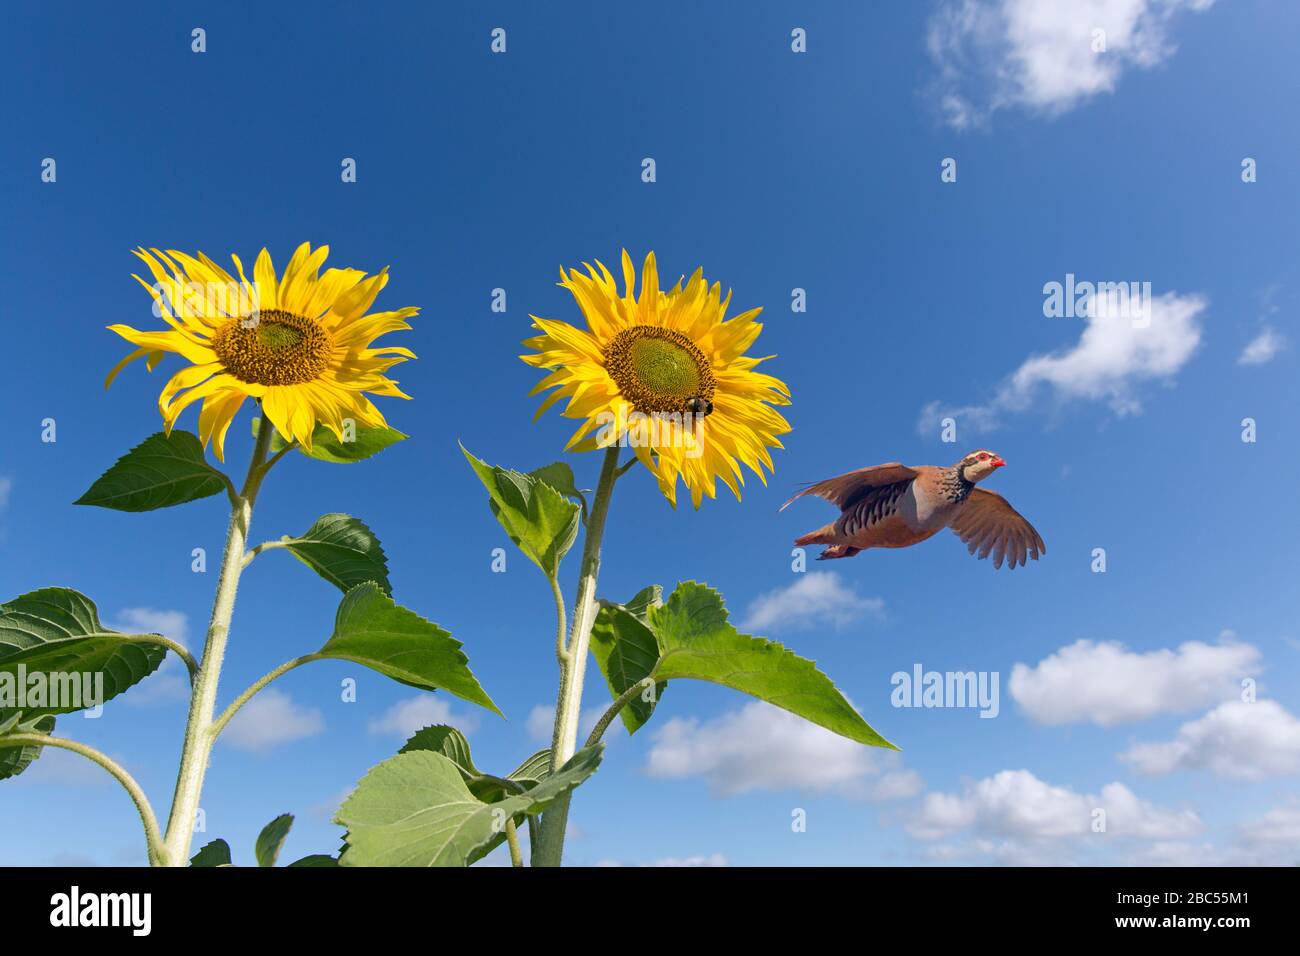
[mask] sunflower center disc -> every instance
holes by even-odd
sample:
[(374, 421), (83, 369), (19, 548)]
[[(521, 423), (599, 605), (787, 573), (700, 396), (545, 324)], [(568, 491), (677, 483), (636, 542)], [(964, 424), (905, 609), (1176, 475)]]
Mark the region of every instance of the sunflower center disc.
[(648, 326), (636, 326), (618, 333), (605, 352), (607, 370), (624, 396), (636, 410), (646, 414), (665, 413), (684, 413), (706, 414), (711, 409), (715, 382), (707, 357), (686, 335), (675, 330)]
[(279, 310), (263, 310), (255, 317), (250, 316), (233, 319), (213, 336), (211, 347), (228, 372), (243, 382), (269, 386), (298, 384), (314, 380), (327, 366), (333, 344), (330, 334), (310, 318)]

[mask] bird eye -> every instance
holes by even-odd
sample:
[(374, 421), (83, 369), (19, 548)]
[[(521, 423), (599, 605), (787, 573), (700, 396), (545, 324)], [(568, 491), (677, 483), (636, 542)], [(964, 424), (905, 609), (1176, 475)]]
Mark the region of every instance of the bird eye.
[(989, 455), (986, 453), (980, 453), (978, 456), (978, 460), (983, 461), (988, 459)]

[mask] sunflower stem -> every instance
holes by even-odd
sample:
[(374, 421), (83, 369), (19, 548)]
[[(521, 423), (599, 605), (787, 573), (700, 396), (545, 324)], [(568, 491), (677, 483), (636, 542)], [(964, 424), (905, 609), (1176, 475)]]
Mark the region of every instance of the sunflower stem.
[(551, 576), (550, 580), (556, 611), (557, 620), (556, 637), (556, 653), (557, 661), (563, 670), (569, 658), (567, 643), (567, 636), (566, 607), (560, 585), (557, 576)]
[(635, 698), (657, 683), (653, 676), (636, 682), (628, 688), (609, 707), (593, 727), (586, 742), (585, 746), (591, 746), (600, 741), (609, 726), (619, 715), (624, 708)]
[(198, 664), (186, 647), (175, 641), (158, 634), (144, 634), (140, 635), (123, 635), (118, 639), (125, 643), (154, 644), (163, 646), (170, 650), (180, 658), (187, 668), (191, 685), (194, 681), (198, 670)]
[[(551, 751), (551, 773), (555, 772), (575, 754), (589, 641), (597, 612), (596, 593), (603, 534), (614, 486), (618, 476), (619, 448), (616, 444), (607, 448), (587, 525), (577, 593), (568, 643), (559, 654), (560, 678)], [(561, 864), (571, 794), (566, 793), (555, 801), (542, 816), (537, 851), (532, 861), (534, 866), (557, 866)]]
[(521, 851), (517, 833), (517, 829), (513, 818), (507, 819), (505, 827), (512, 867), (519, 868), (523, 866)]
[(307, 663), (322, 659), (321, 655), (313, 653), (295, 658), (281, 665), (260, 678), (241, 693), (209, 726), (208, 733), (214, 741), (239, 710), (258, 693), (276, 679), (294, 669)]
[(270, 458), (261, 469), (263, 476), (282, 458), (289, 453), (299, 448), (299, 442), (295, 439), (287, 444), (273, 455)]
[(54, 737), (37, 733), (12, 733), (0, 740), (0, 748), (32, 745), (62, 749), (76, 753), (101, 766), (121, 784), (132, 800), (141, 818), (146, 839), (148, 861), (150, 865), (164, 865), (166, 853), (158, 824), (152, 806), (140, 786), (130, 773), (106, 755), (92, 747), (67, 738)]
[(265, 466), (274, 428), (264, 424), (258, 432), (243, 489), (233, 500), (224, 553), (204, 649), (193, 688), (180, 765), (165, 840), (165, 864), (182, 867), (188, 859), (205, 775), (215, 737), (211, 732), (218, 686), (239, 580), (242, 570), (254, 502), (267, 471)]

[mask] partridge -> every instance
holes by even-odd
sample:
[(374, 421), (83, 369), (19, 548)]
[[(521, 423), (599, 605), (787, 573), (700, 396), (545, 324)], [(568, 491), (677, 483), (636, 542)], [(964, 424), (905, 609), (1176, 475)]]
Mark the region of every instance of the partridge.
[(951, 528), (980, 560), (992, 555), (995, 569), (1006, 563), (1012, 569), (1047, 551), (1036, 529), (998, 493), (975, 486), (1007, 462), (994, 452), (977, 449), (950, 467), (908, 466), (895, 462), (864, 468), (813, 484), (794, 496), (781, 507), (781, 511), (806, 494), (820, 497), (842, 509), (838, 520), (795, 539), (795, 545), (827, 544), (817, 559), (821, 560), (851, 557), (868, 548), (906, 548), (928, 539), (946, 527)]

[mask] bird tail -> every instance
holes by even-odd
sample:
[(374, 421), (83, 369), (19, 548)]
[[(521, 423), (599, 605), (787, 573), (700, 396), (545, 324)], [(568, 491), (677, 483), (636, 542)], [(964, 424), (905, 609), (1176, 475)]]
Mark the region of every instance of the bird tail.
[(830, 544), (834, 541), (835, 535), (833, 525), (828, 524), (820, 528), (805, 534), (795, 539), (794, 544), (800, 546), (811, 544)]

